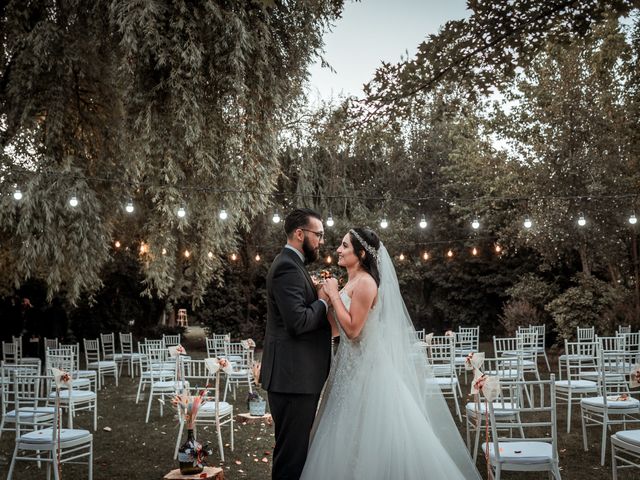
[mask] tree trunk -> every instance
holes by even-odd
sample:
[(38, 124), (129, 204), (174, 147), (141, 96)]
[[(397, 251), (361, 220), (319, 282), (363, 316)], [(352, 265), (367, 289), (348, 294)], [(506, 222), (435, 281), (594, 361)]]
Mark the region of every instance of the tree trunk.
[(591, 275), (591, 268), (588, 256), (586, 242), (584, 242), (580, 247), (579, 249), (580, 257), (582, 265), (582, 269), (583, 273), (589, 276)]

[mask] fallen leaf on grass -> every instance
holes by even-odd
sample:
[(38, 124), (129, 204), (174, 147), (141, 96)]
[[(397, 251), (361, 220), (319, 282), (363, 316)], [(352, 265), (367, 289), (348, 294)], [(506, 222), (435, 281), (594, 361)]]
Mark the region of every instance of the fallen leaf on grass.
[(268, 463), (269, 460), (265, 457), (264, 456), (261, 460), (262, 462), (267, 463)]
[(112, 431), (111, 427), (106, 426), (106, 427), (103, 428), (103, 430), (107, 432), (111, 432)]

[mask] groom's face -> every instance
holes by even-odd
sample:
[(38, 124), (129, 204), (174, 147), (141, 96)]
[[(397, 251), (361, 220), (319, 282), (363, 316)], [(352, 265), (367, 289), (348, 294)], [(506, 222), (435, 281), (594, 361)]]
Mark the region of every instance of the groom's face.
[(302, 249), (307, 263), (311, 263), (318, 259), (320, 246), (324, 244), (324, 232), (322, 222), (315, 218), (311, 217), (308, 224), (303, 231), (304, 233), (304, 238), (302, 246)]

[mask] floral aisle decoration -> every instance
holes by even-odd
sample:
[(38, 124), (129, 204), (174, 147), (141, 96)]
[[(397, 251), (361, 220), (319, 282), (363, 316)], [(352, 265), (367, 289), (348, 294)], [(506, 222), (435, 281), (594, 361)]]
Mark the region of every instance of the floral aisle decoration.
[(187, 439), (183, 445), (178, 449), (178, 460), (181, 474), (186, 475), (198, 474), (202, 472), (206, 464), (206, 457), (212, 454), (212, 450), (209, 444), (202, 444), (196, 440), (194, 430), (196, 421), (200, 408), (205, 401), (208, 389), (204, 388), (199, 391), (197, 395), (191, 395), (183, 393), (174, 396), (172, 403), (179, 412), (179, 416), (183, 417), (187, 427)]
[[(57, 415), (55, 416), (57, 420), (56, 428), (57, 438), (56, 437), (57, 445), (56, 467), (58, 474), (58, 478), (62, 478), (62, 464), (60, 456), (61, 444), (61, 430), (62, 426), (61, 423), (60, 392), (60, 388), (66, 388), (72, 391), (72, 378), (71, 374), (63, 370), (53, 367), (51, 369), (54, 378), (54, 382), (56, 385), (56, 402), (55, 407)], [(72, 415), (70, 411), (68, 415)]]
[(247, 405), (250, 415), (255, 416), (264, 416), (266, 413), (266, 400), (261, 395), (259, 391), (261, 385), (259, 381), (261, 366), (261, 362), (254, 361), (251, 368), (255, 385), (255, 389), (251, 389), (248, 394), (247, 401)]

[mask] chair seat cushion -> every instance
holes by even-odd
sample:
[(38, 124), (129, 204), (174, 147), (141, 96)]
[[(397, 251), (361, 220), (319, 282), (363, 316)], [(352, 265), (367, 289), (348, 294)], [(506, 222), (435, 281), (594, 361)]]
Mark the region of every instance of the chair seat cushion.
[[(96, 394), (94, 392), (86, 390), (70, 390), (60, 390), (60, 399), (65, 402), (69, 401), (70, 392), (73, 402), (79, 402), (88, 401), (92, 400), (96, 398)], [(48, 398), (52, 399), (56, 399), (56, 392), (54, 391), (49, 394)]]
[[(19, 408), (18, 415), (20, 419), (29, 419), (40, 418), (40, 419), (52, 417), (55, 412), (55, 407), (42, 407), (23, 407)], [(12, 410), (8, 412), (6, 414), (7, 421), (8, 420), (15, 422), (16, 410)]]
[(163, 390), (168, 391), (173, 391), (179, 389), (183, 389), (188, 387), (188, 382), (178, 381), (158, 381), (153, 383), (153, 391)]
[[(20, 442), (23, 443), (44, 444), (52, 442), (53, 432), (53, 428), (47, 428), (27, 433), (20, 436)], [(89, 431), (80, 429), (60, 429), (60, 439), (61, 443), (79, 440), (84, 437), (91, 438), (91, 435)]]
[(447, 385), (457, 385), (458, 381), (457, 378), (453, 377), (434, 377), (432, 378), (428, 378), (427, 381), (428, 384)]
[[(512, 403), (508, 402), (493, 402), (494, 409), (494, 413), (496, 417), (503, 417), (512, 416), (516, 413), (518, 409), (516, 405)], [(465, 407), (468, 413), (474, 414), (478, 414), (478, 405), (474, 402), (468, 402)], [(486, 404), (482, 401), (480, 404), (479, 412), (484, 416), (487, 411)]]
[(636, 430), (626, 430), (620, 431), (614, 434), (613, 437), (617, 437), (617, 439), (636, 446), (640, 446), (640, 429)]
[(517, 378), (519, 374), (517, 369), (504, 369), (499, 370), (493, 370), (485, 371), (486, 376), (498, 376), (499, 378), (503, 378), (508, 379)]
[(559, 358), (560, 361), (564, 361), (569, 360), (579, 362), (577, 361), (583, 362), (592, 361), (596, 360), (594, 356), (586, 355), (577, 355), (579, 354), (572, 355), (562, 354)]
[(576, 390), (597, 390), (597, 383), (593, 381), (587, 380), (571, 380), (570, 385), (568, 380), (559, 380), (555, 382), (556, 388)]
[[(517, 442), (499, 442), (498, 446), (501, 461), (512, 464), (543, 464), (551, 462), (553, 457), (553, 453), (552, 444), (545, 442), (525, 441)], [(489, 455), (491, 459), (495, 459), (494, 447), (494, 443), (489, 443)], [(481, 447), (486, 454), (486, 442)]]
[[(613, 409), (636, 409), (640, 408), (640, 400), (630, 397), (626, 400), (617, 400), (616, 397), (611, 396), (607, 398), (607, 404), (608, 408)], [(589, 407), (604, 407), (604, 400), (602, 396), (598, 397), (590, 397), (581, 399), (581, 405)]]
[[(215, 414), (216, 409), (216, 405), (214, 401), (207, 401), (201, 405), (198, 415), (202, 415), (211, 414)], [(226, 402), (219, 402), (219, 414), (222, 415), (226, 414), (231, 413), (233, 409), (232, 405)]]
[(88, 365), (89, 368), (93, 367), (102, 369), (109, 368), (117, 368), (116, 362), (112, 360), (102, 360), (104, 361), (89, 362)]

